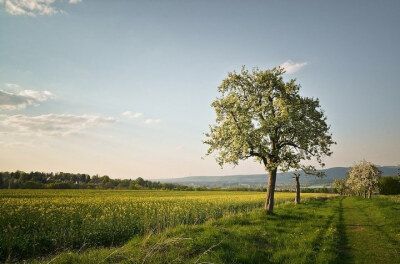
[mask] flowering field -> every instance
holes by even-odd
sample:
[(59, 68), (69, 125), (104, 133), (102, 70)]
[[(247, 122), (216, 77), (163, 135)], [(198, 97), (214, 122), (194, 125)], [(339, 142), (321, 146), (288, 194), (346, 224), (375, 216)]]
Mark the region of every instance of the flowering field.
[[(160, 231), (166, 228), (184, 224), (197, 224), (202, 223), (209, 219), (216, 219), (224, 216), (253, 210), (262, 206), (265, 198), (265, 193), (253, 192), (242, 192), (212, 191), (208, 192), (136, 191), (64, 190), (0, 190), (0, 260), (22, 259), (51, 254), (68, 249), (83, 249), (100, 246), (109, 246), (121, 244), (136, 235)], [(293, 199), (294, 193), (276, 193), (276, 204), (283, 203)], [(319, 194), (303, 194), (303, 197), (311, 197)]]

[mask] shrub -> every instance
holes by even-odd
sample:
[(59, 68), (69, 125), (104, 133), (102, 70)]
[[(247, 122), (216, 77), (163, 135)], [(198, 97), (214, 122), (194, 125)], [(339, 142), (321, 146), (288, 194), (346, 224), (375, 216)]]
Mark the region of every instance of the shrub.
[(400, 181), (399, 177), (395, 176), (391, 176), (393, 177), (382, 177), (379, 182), (379, 188), (380, 194), (389, 195), (400, 194)]

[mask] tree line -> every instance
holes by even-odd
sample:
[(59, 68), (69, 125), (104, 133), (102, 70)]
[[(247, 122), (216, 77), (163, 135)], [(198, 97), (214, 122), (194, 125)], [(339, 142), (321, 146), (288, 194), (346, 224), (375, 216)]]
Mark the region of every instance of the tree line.
[(91, 176), (87, 174), (56, 172), (58, 173), (32, 172), (27, 173), (19, 170), (14, 172), (0, 172), (0, 188), (3, 189), (130, 189), (134, 190), (143, 189), (154, 189), (177, 190), (195, 190), (195, 188), (178, 184), (168, 183), (164, 183), (146, 180), (140, 177), (134, 180), (132, 179), (112, 179), (106, 175), (102, 176), (96, 175)]

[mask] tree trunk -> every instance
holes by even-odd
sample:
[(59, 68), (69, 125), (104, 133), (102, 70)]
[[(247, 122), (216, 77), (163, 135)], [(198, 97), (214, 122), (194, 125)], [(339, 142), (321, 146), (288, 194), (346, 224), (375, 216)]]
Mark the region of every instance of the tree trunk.
[(274, 169), (269, 170), (267, 189), (267, 195), (265, 205), (265, 210), (267, 214), (273, 214), (274, 204), (274, 195), (276, 180), (277, 170), (276, 168)]
[(300, 204), (300, 185), (299, 180), (300, 174), (295, 173), (293, 178), (295, 179), (296, 187), (296, 193), (295, 200), (295, 204)]

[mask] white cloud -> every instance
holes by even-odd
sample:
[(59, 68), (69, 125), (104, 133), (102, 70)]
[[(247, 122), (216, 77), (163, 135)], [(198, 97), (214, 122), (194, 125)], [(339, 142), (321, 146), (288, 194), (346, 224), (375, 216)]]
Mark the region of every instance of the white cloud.
[[(53, 15), (59, 13), (63, 13), (63, 11), (54, 7), (55, 0), (0, 0), (0, 4), (4, 2), (6, 12), (12, 15), (23, 15), (32, 16)], [(69, 4), (76, 4), (82, 2), (82, 0), (69, 0)]]
[(307, 62), (299, 63), (294, 63), (293, 61), (289, 60), (287, 60), (287, 61), (281, 64), (280, 67), (285, 69), (286, 73), (290, 74), (296, 72), (302, 68), (307, 65)]
[(145, 121), (145, 125), (146, 124), (150, 125), (159, 123), (162, 121), (159, 119), (146, 119)]
[(0, 125), (7, 129), (13, 130), (10, 133), (20, 134), (25, 132), (36, 135), (47, 135), (51, 136), (66, 135), (78, 133), (83, 130), (92, 127), (102, 126), (116, 122), (116, 119), (111, 117), (104, 117), (96, 115), (81, 115), (59, 114), (48, 114), (44, 115), (35, 116), (17, 115), (8, 116), (6, 115), (0, 115)]
[(130, 111), (126, 111), (122, 113), (122, 115), (132, 119), (135, 119), (140, 117), (144, 114), (140, 113), (133, 113)]
[(18, 89), (20, 86), (18, 84), (10, 83), (5, 83), (5, 85), (7, 88), (14, 89)]
[[(141, 113), (133, 113), (130, 111), (126, 111), (122, 113), (122, 115), (128, 118), (133, 119), (137, 119), (142, 117), (144, 115)], [(155, 119), (149, 118), (139, 122), (142, 123), (142, 122), (146, 125), (152, 125), (160, 123), (162, 121), (159, 119)]]
[(55, 0), (5, 0), (5, 11), (12, 15), (26, 15), (30, 16), (43, 15), (51, 15), (59, 13), (60, 11), (52, 6)]
[(55, 96), (49, 91), (38, 92), (40, 91), (27, 90), (23, 90), (17, 93), (13, 93), (1, 90), (0, 91), (0, 110), (9, 110), (22, 109), (28, 106), (33, 105), (38, 105), (39, 102), (43, 102)]
[(24, 97), (27, 98), (32, 98), (32, 99), (37, 101), (40, 102), (46, 101), (48, 99), (53, 97), (54, 96), (51, 92), (47, 91), (40, 92), (31, 90), (24, 90), (19, 92), (19, 95)]

